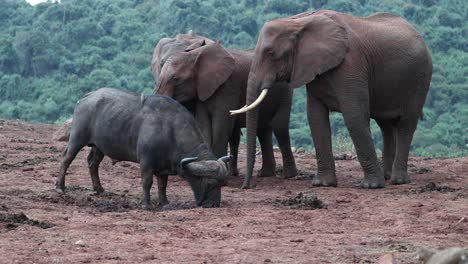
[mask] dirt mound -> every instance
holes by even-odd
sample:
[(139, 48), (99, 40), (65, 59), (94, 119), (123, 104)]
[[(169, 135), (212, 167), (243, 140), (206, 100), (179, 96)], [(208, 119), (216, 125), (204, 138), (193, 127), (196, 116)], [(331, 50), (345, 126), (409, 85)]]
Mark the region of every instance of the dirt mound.
[(312, 192), (313, 191), (309, 191), (307, 192), (299, 192), (295, 197), (283, 199), (278, 198), (274, 201), (279, 205), (284, 206), (291, 209), (301, 209), (308, 210), (319, 209), (324, 208), (324, 205), (322, 201), (317, 197), (316, 193)]
[(450, 192), (454, 192), (459, 190), (462, 188), (454, 188), (447, 186), (442, 186), (437, 184), (433, 182), (430, 182), (424, 185), (425, 186), (420, 187), (419, 191), (420, 193), (427, 192), (433, 192), (435, 191), (445, 193)]
[(23, 212), (21, 212), (16, 214), (4, 213), (0, 213), (0, 223), (6, 223), (5, 227), (8, 229), (14, 229), (19, 226), (16, 224), (25, 224), (39, 227), (43, 229), (51, 228), (51, 227), (55, 226), (54, 224), (46, 222), (36, 220), (28, 218)]

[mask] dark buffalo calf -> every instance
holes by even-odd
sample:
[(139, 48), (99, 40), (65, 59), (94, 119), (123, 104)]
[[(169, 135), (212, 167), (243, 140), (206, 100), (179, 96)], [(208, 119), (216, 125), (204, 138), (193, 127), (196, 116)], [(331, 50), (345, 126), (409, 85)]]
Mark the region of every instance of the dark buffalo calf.
[(79, 100), (75, 109), (71, 126), (69, 141), (60, 168), (60, 173), (57, 179), (56, 187), (59, 192), (64, 192), (65, 186), (65, 174), (70, 164), (82, 148), (86, 146), (92, 147), (88, 157), (88, 165), (94, 190), (98, 193), (103, 192), (98, 173), (99, 165), (105, 155), (116, 161), (130, 161), (140, 163), (140, 167), (144, 194), (143, 206), (146, 210), (150, 205), (150, 191), (153, 181), (153, 175), (157, 175), (159, 204), (168, 204), (166, 190), (168, 175), (180, 175), (188, 181), (194, 193), (197, 205), (205, 207), (219, 207), (221, 198), (221, 183), (228, 175), (225, 163), (231, 158), (224, 157), (217, 160), (204, 142), (202, 135), (193, 117), (185, 108), (169, 97), (153, 95), (147, 97), (124, 91), (110, 88), (103, 88), (89, 93)]

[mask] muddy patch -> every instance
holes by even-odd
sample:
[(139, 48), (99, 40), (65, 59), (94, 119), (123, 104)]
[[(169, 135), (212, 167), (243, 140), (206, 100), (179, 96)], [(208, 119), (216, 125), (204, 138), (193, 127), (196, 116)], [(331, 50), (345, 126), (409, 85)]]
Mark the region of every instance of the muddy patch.
[(409, 172), (416, 174), (424, 174), (432, 172), (432, 168), (423, 166), (419, 167), (418, 167), (413, 164), (408, 164), (409, 169)]
[(300, 192), (294, 197), (284, 199), (278, 198), (276, 198), (273, 202), (275, 205), (292, 209), (301, 209), (308, 210), (319, 209), (324, 208), (324, 204), (317, 196), (314, 192), (310, 191), (308, 192)]
[(33, 157), (35, 158), (26, 159), (22, 161), (18, 162), (6, 163), (0, 163), (0, 169), (1, 169), (20, 168), (26, 166), (31, 166), (39, 164), (49, 159), (48, 157)]
[(433, 182), (430, 182), (425, 185), (421, 187), (420, 188), (418, 191), (419, 193), (428, 192), (440, 192), (444, 193), (453, 192), (460, 190), (460, 188), (454, 188), (447, 186), (442, 186), (437, 184)]
[(31, 198), (32, 200), (43, 201), (51, 203), (63, 204), (70, 206), (86, 207), (101, 212), (125, 212), (131, 210), (140, 208), (139, 205), (139, 200), (135, 197), (128, 195), (128, 191), (111, 192), (107, 191), (98, 195), (90, 189), (72, 185), (67, 187), (64, 194), (61, 194), (52, 189), (41, 192)]
[(17, 228), (19, 224), (25, 224), (39, 227), (43, 229), (52, 228), (50, 227), (56, 226), (53, 224), (48, 222), (35, 220), (33, 219), (28, 218), (24, 213), (21, 212), (16, 214), (4, 213), (0, 213), (0, 223), (4, 223), (6, 228), (11, 230)]
[[(142, 209), (141, 202), (141, 197), (136, 195), (130, 195), (127, 190), (109, 192), (111, 191), (106, 191), (100, 194), (96, 194), (93, 190), (78, 186), (73, 185), (66, 187), (64, 194), (59, 193), (52, 189), (39, 192), (34, 192), (30, 190), (20, 190), (10, 191), (9, 195), (15, 195), (25, 199), (40, 202), (46, 202), (54, 204), (60, 204), (70, 206), (75, 206), (90, 209), (101, 213), (112, 212), (127, 212), (131, 210), (135, 210)], [(160, 206), (157, 199), (152, 199), (151, 203), (153, 206), (150, 210), (155, 212), (162, 211), (180, 210), (196, 208), (195, 204), (191, 201), (171, 201), (169, 205)]]
[[(297, 175), (287, 179), (294, 180), (303, 180), (312, 179), (314, 176), (314, 174), (311, 174), (303, 170), (299, 169), (297, 169)], [(282, 166), (277, 166), (275, 170), (275, 176), (278, 178), (284, 178), (283, 174), (283, 170), (284, 170)]]

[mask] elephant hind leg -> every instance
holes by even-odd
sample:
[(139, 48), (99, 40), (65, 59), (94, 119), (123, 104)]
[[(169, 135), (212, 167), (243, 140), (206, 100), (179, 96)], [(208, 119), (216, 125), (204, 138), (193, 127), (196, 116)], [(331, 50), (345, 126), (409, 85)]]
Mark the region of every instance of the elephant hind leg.
[(383, 167), (385, 179), (388, 180), (391, 178), (392, 172), (392, 168), (395, 157), (396, 142), (395, 137), (396, 136), (395, 127), (393, 126), (391, 121), (383, 120), (376, 120), (376, 121), (380, 128), (382, 133), (383, 141)]
[(417, 126), (419, 115), (415, 116), (410, 118), (405, 118), (398, 121), (396, 128), (396, 146), (395, 159), (393, 163), (392, 169), (391, 182), (393, 184), (402, 184), (409, 183), (410, 179), (407, 172), (407, 165), (411, 142), (415, 131)]
[(328, 186), (335, 187), (337, 186), (337, 182), (335, 170), (335, 166), (332, 149), (331, 136), (331, 130), (329, 116), (329, 110), (322, 101), (313, 96), (311, 91), (312, 87), (307, 84), (307, 115), (314, 145), (316, 150), (317, 168), (317, 174), (313, 179), (312, 184), (315, 186)]

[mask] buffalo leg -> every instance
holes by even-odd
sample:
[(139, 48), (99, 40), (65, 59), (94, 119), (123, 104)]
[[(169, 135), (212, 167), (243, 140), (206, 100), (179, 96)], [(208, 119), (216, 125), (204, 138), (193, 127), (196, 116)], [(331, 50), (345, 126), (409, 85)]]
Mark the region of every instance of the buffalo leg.
[(168, 204), (169, 202), (166, 195), (166, 190), (168, 179), (168, 175), (157, 175), (158, 193), (159, 205), (162, 206)]
[(71, 163), (75, 158), (78, 153), (84, 146), (85, 145), (69, 143), (73, 141), (70, 140), (68, 144), (62, 159), (59, 171), (59, 174), (56, 181), (56, 190), (62, 194), (65, 190), (65, 178), (66, 172)]
[(92, 181), (93, 189), (97, 194), (104, 192), (104, 190), (100, 182), (98, 169), (100, 164), (104, 157), (104, 155), (98, 148), (94, 146), (91, 150), (87, 158), (89, 171), (91, 176)]
[(150, 192), (153, 182), (153, 168), (146, 162), (141, 162), (140, 164), (140, 168), (142, 180), (143, 194), (143, 201), (142, 208), (146, 210), (150, 209), (150, 203), (151, 205), (150, 196)]

